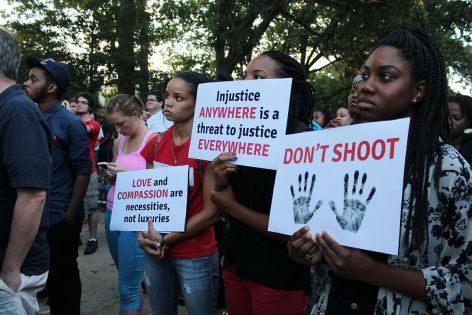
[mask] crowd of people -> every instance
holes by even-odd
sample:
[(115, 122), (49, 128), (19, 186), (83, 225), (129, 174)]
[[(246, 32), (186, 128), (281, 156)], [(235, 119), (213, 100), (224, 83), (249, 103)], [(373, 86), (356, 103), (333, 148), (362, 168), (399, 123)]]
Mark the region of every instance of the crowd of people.
[[(109, 250), (118, 271), (117, 285), (120, 297), (120, 314), (141, 314), (144, 297), (149, 300), (153, 314), (176, 315), (180, 293), (189, 314), (207, 315), (220, 314), (241, 315), (290, 314), (466, 314), (472, 312), (472, 179), (471, 175), (472, 135), (465, 132), (472, 127), (472, 97), (462, 95), (448, 96), (446, 69), (440, 51), (432, 39), (419, 29), (400, 28), (380, 40), (354, 77), (346, 104), (333, 113), (316, 107), (314, 90), (302, 65), (287, 54), (276, 51), (264, 52), (248, 62), (243, 80), (293, 78), (286, 127), (286, 135), (364, 123), (411, 117), (404, 173), (399, 255), (388, 255), (342, 246), (326, 231), (313, 233), (307, 225), (290, 236), (269, 232), (268, 225), (276, 171), (234, 164), (238, 157), (232, 152), (221, 153), (212, 162), (189, 158), (189, 152), (198, 85), (213, 81), (203, 74), (189, 71), (176, 74), (167, 84), (165, 92), (150, 91), (144, 104), (136, 95), (118, 94), (101, 107), (93, 95), (83, 91), (70, 100), (61, 102), (70, 84), (69, 72), (63, 64), (53, 59), (40, 61), (31, 56), (25, 59), (30, 70), (23, 89), (16, 83), (21, 54), (18, 42), (7, 30), (0, 28), (0, 312), (4, 314), (38, 314), (36, 295), (46, 286), (51, 314), (80, 314), (81, 284), (77, 259), (81, 242), (82, 223), (86, 218), (89, 233), (84, 252), (87, 256), (97, 251), (97, 227), (100, 214), (105, 211), (105, 230)], [(184, 232), (160, 233), (149, 220), (147, 232), (110, 231), (116, 177), (119, 172), (188, 165), (190, 169), (187, 206)]]

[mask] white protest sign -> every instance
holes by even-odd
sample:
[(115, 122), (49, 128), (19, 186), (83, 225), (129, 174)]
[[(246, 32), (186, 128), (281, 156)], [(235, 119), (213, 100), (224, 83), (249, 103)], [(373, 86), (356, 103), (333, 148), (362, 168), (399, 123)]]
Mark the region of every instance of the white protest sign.
[(189, 157), (212, 161), (219, 153), (230, 152), (236, 153), (238, 158), (235, 164), (271, 169), (276, 169), (277, 156), (280, 151), (280, 138), (285, 134), (292, 79), (281, 79), (251, 80), (209, 83), (199, 85), (190, 148)]
[(154, 226), (158, 231), (167, 232), (177, 232), (184, 231), (185, 226), (188, 186), (188, 178), (189, 166), (177, 166), (154, 169), (122, 172), (119, 172), (117, 176), (110, 228), (111, 230), (126, 231), (147, 231), (148, 227), (147, 222), (149, 218), (153, 220)]
[(269, 223), (269, 231), (290, 235), (305, 225), (309, 225), (313, 233), (326, 231), (339, 243), (346, 246), (398, 255), (404, 167), (409, 126), (409, 118), (392, 121), (369, 123), (286, 136), (283, 141), (283, 149), (276, 177)]

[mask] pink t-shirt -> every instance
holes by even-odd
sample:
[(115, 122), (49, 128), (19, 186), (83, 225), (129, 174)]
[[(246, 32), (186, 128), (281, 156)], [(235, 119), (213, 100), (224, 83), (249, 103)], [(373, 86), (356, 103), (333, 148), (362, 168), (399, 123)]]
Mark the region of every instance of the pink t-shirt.
[[(115, 163), (129, 170), (139, 170), (146, 169), (146, 160), (141, 156), (141, 152), (147, 143), (149, 138), (154, 132), (150, 129), (145, 135), (142, 140), (139, 148), (134, 152), (130, 154), (124, 154), (122, 151), (127, 138), (126, 136), (121, 136), (119, 142), (118, 154)], [(107, 209), (112, 210), (113, 206), (113, 202), (115, 190), (115, 183), (110, 189), (108, 193), (107, 200)]]

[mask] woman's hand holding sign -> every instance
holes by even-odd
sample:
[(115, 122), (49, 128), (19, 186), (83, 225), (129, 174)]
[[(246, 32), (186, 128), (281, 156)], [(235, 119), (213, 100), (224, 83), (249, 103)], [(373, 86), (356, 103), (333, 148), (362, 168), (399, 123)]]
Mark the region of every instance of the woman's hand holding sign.
[(228, 152), (227, 153), (223, 153), (219, 155), (212, 161), (211, 166), (215, 174), (215, 179), (214, 190), (218, 192), (225, 190), (228, 186), (229, 182), (229, 178), (231, 174), (237, 172), (238, 166), (232, 163), (237, 159), (236, 155), (232, 153)]
[(238, 168), (236, 164), (230, 163), (237, 159), (235, 154), (227, 152), (219, 155), (212, 161), (211, 166), (214, 173), (214, 180), (213, 191), (211, 194), (211, 201), (217, 205), (220, 209), (226, 212), (228, 211), (227, 203), (235, 199), (233, 194), (232, 189), (227, 189), (229, 186), (229, 178), (231, 174), (237, 172)]
[(336, 274), (352, 280), (363, 281), (368, 281), (369, 272), (375, 267), (376, 262), (361, 250), (351, 248), (340, 245), (326, 232), (318, 233), (314, 236), (310, 233), (310, 226), (305, 226), (293, 234), (287, 243), (287, 246), (290, 258), (297, 263), (303, 265), (314, 265), (320, 263), (323, 258), (330, 267), (331, 271)]
[(322, 260), (322, 255), (318, 247), (317, 241), (310, 232), (310, 226), (305, 226), (294, 233), (287, 243), (287, 246), (290, 258), (297, 263), (303, 265), (312, 265), (317, 264)]
[(377, 267), (380, 263), (374, 260), (361, 250), (343, 246), (339, 244), (326, 232), (322, 232), (321, 234), (317, 233), (315, 237), (320, 250), (324, 259), (328, 264), (332, 272), (337, 275), (347, 279), (372, 283), (371, 278), (374, 278), (377, 271)]
[(150, 218), (148, 221), (148, 232), (139, 232), (138, 237), (138, 243), (141, 248), (145, 251), (145, 253), (156, 258), (164, 258), (167, 251), (167, 246), (162, 243), (164, 242), (155, 242), (156, 238), (160, 233), (154, 229), (153, 223)]
[(331, 271), (335, 274), (344, 278), (371, 283), (376, 283), (379, 273), (385, 273), (385, 265), (374, 260), (361, 250), (343, 246), (339, 244), (326, 232), (318, 233), (314, 236), (310, 233), (310, 226), (305, 226), (293, 234), (287, 243), (287, 246), (290, 258), (297, 263), (306, 266), (319, 264), (323, 259), (329, 266)]

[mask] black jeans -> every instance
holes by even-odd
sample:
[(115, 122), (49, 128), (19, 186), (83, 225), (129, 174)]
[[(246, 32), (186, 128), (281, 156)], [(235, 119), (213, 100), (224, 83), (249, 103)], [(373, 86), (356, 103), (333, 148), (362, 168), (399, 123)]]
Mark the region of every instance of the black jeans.
[(50, 227), (48, 234), (48, 241), (50, 248), (50, 268), (47, 282), (47, 286), (49, 294), (50, 311), (51, 315), (61, 314), (80, 315), (81, 284), (77, 260), (80, 235), (65, 219)]

